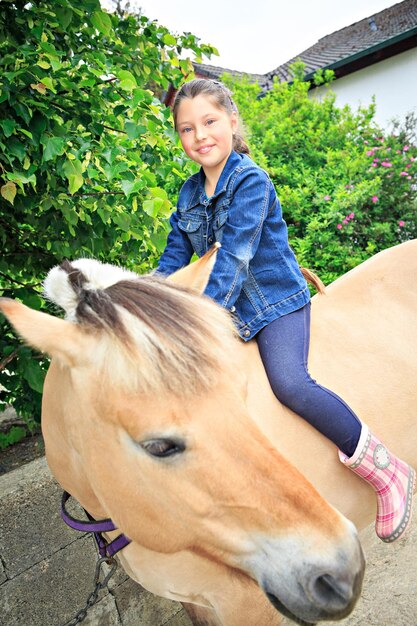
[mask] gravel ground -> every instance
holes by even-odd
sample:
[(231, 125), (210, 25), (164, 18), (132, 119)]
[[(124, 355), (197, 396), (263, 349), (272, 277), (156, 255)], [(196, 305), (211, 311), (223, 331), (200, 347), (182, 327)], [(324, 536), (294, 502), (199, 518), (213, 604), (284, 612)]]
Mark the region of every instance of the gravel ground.
[[(4, 449), (0, 449), (0, 475), (13, 470), (43, 455), (44, 449), (43, 439), (39, 429), (31, 434), (28, 432), (27, 436), (17, 444), (8, 447)], [(0, 412), (0, 433), (6, 434), (14, 427), (20, 427), (25, 428), (25, 424), (23, 420), (19, 419), (16, 415), (15, 411), (9, 406), (5, 411)]]

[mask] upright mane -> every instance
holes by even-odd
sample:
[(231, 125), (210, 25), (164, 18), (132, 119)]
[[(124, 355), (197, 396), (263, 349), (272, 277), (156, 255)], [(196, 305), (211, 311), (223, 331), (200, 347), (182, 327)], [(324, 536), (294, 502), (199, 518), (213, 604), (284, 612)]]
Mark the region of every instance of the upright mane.
[(44, 292), (46, 297), (65, 311), (66, 319), (81, 326), (84, 332), (98, 338), (93, 357), (101, 373), (113, 377), (118, 376), (123, 384), (143, 392), (166, 390), (181, 395), (205, 390), (214, 384), (222, 364), (230, 351), (227, 347), (235, 340), (233, 327), (226, 312), (209, 299), (153, 275), (141, 276), (118, 267), (90, 259), (80, 259), (73, 262), (65, 261), (51, 270), (44, 281)]

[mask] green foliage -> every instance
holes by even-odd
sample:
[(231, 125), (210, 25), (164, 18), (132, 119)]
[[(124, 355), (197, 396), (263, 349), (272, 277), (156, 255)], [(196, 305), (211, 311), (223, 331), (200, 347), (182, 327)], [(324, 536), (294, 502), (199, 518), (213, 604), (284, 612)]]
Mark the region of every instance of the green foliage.
[[(166, 221), (179, 186), (191, 171), (172, 129), (169, 110), (156, 97), (171, 85), (177, 86), (194, 69), (184, 52), (201, 61), (201, 55), (210, 56), (214, 49), (201, 43), (191, 34), (175, 36), (164, 27), (142, 15), (110, 14), (101, 9), (99, 0), (35, 0), (29, 3), (22, 0), (3, 0), (0, 15), (0, 239), (2, 250), (0, 261), (0, 295), (17, 298), (35, 308), (44, 308), (40, 283), (49, 269), (63, 259), (89, 256), (131, 267), (140, 273), (151, 269), (162, 250), (166, 234)], [(21, 415), (39, 414), (40, 395), (46, 362), (20, 343), (3, 320), (0, 337), (0, 367), (3, 387), (2, 400), (13, 404)]]
[[(349, 107), (339, 108), (334, 95), (329, 91), (320, 101), (309, 89), (309, 83), (303, 81), (303, 67), (296, 63), (293, 83), (276, 83), (271, 92), (261, 98), (259, 86), (229, 81), (242, 117), (254, 159), (268, 171), (277, 188), (289, 230), (290, 241), (301, 264), (315, 270), (327, 284), (379, 251), (417, 236), (417, 145), (415, 140), (416, 120), (411, 116), (388, 132), (378, 127), (374, 120), (375, 105), (352, 112)], [(330, 81), (331, 75), (317, 77), (318, 84)]]
[(27, 435), (26, 429), (20, 426), (14, 426), (6, 433), (0, 432), (0, 450), (4, 449), (23, 440)]

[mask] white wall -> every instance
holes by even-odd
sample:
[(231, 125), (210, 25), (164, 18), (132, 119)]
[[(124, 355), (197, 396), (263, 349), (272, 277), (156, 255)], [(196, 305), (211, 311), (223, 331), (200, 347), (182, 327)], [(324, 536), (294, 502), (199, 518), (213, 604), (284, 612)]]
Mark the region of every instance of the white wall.
[[(388, 127), (392, 118), (403, 119), (408, 112), (413, 111), (417, 114), (417, 49), (412, 49), (336, 80), (332, 83), (330, 88), (337, 96), (336, 105), (341, 106), (348, 104), (354, 109), (361, 105), (368, 106), (371, 102), (375, 95), (376, 107), (375, 121), (381, 126)], [(319, 87), (310, 91), (311, 97), (321, 98), (324, 94), (326, 87)]]

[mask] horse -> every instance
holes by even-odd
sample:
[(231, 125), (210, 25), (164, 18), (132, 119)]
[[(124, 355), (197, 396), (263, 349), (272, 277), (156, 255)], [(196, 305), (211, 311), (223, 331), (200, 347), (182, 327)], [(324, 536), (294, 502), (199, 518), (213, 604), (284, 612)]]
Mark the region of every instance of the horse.
[[(44, 385), (42, 423), (48, 465), (59, 482), (96, 520), (108, 516), (132, 541), (118, 556), (127, 573), (152, 593), (183, 603), (195, 624), (214, 626), (279, 626), (282, 614), (302, 625), (343, 618), (352, 611), (361, 591), (365, 563), (355, 527), (367, 526), (375, 514), (375, 499), (369, 487), (340, 464), (334, 446), (294, 413), (282, 406), (272, 393), (254, 340), (245, 344), (237, 338), (227, 312), (202, 295), (215, 259), (214, 251), (164, 281), (152, 275), (140, 277), (119, 268), (84, 259), (51, 271), (44, 285), (49, 297), (67, 311), (65, 320), (29, 308), (14, 300), (0, 299), (0, 308), (26, 342), (53, 357)], [(412, 284), (417, 272), (417, 240), (381, 252), (341, 278), (312, 299), (312, 333), (309, 363), (313, 376), (343, 396), (376, 433), (409, 464), (417, 465), (416, 424), (413, 413), (416, 404), (415, 363), (417, 295)]]

